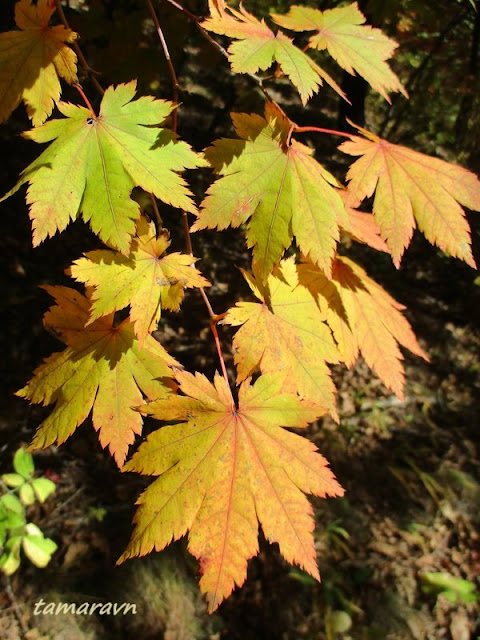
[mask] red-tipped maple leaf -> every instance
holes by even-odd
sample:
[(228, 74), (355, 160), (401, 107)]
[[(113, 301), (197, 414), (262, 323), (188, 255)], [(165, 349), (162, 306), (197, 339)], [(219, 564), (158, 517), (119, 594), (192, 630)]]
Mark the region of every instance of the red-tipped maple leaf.
[(375, 194), (373, 213), (392, 255), (394, 263), (398, 268), (405, 249), (409, 244), (416, 224), (430, 242), (451, 255), (463, 260), (472, 267), (476, 266), (471, 250), (470, 230), (461, 205), (480, 212), (480, 182), (475, 175), (463, 168), (391, 143), (363, 129), (358, 129), (365, 137), (351, 135), (351, 140), (343, 143), (339, 148), (343, 153), (361, 157), (352, 164), (348, 172), (350, 202), (355, 206), (365, 198)]
[(305, 286), (316, 296), (319, 306), (327, 312), (327, 322), (331, 327), (343, 360), (349, 366), (353, 365), (360, 351), (369, 366), (375, 371), (384, 384), (402, 400), (404, 396), (405, 378), (403, 364), (403, 357), (398, 345), (408, 349), (413, 353), (427, 360), (428, 357), (419, 345), (408, 322), (401, 312), (405, 308), (393, 299), (383, 288), (371, 279), (361, 267), (345, 257), (337, 257), (333, 265), (332, 278), (328, 280), (323, 273), (314, 266), (306, 264), (298, 266), (299, 280)]
[(55, 403), (55, 408), (39, 427), (32, 443), (33, 448), (46, 447), (55, 442), (61, 444), (85, 421), (92, 409), (93, 425), (98, 432), (101, 445), (108, 448), (119, 466), (123, 464), (130, 444), (141, 431), (143, 422), (141, 415), (132, 408), (143, 403), (145, 395), (148, 399), (168, 396), (173, 385), (171, 366), (180, 366), (153, 337), (148, 336), (141, 351), (135, 338), (132, 322), (126, 321), (117, 326), (113, 326), (113, 314), (101, 318), (86, 326), (90, 313), (90, 301), (75, 290), (60, 286), (44, 286), (55, 299), (58, 305), (52, 307), (44, 316), (44, 325), (58, 336), (68, 346), (63, 352), (53, 354), (35, 371), (32, 380), (16, 394), (34, 403), (46, 405)]
[(201, 588), (208, 598), (211, 612), (246, 578), (247, 560), (258, 553), (258, 526), (259, 522), (268, 541), (278, 543), (281, 552), (288, 562), (298, 564), (315, 578), (319, 578), (312, 532), (314, 528), (313, 510), (304, 493), (322, 497), (343, 495), (342, 490), (314, 443), (281, 427), (304, 428), (319, 415), (317, 408), (293, 395), (280, 393), (281, 381), (277, 375), (262, 376), (251, 386), (248, 380), (239, 389), (238, 408), (233, 407), (231, 393), (223, 378), (216, 376), (213, 386), (202, 374), (178, 373), (177, 379), (185, 395), (157, 401), (143, 407), (142, 411), (161, 420), (179, 423), (163, 427), (152, 434), (123, 469), (159, 476), (138, 500), (139, 507), (134, 518), (136, 526), (131, 540), (119, 562), (160, 549), (189, 532), (189, 550), (200, 562)]

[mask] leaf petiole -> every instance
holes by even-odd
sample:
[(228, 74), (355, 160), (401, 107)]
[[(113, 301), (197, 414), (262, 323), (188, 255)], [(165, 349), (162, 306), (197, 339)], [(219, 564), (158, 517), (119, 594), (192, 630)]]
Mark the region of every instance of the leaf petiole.
[(73, 85), (81, 95), (93, 118), (96, 119), (97, 115), (94, 110), (83, 89), (80, 84), (77, 83)]
[(298, 133), (311, 132), (317, 132), (330, 134), (339, 136), (347, 138), (352, 138), (352, 134), (336, 130), (325, 128), (310, 126), (301, 126), (293, 125), (292, 132)]

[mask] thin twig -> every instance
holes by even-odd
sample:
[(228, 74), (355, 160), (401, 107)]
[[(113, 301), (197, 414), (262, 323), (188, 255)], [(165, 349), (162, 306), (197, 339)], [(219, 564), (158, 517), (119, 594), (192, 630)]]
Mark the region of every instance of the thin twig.
[[(105, 92), (104, 90), (97, 80), (92, 69), (88, 64), (77, 42), (75, 41), (71, 44), (83, 69), (87, 76), (91, 81), (94, 86), (100, 95), (103, 96)], [(61, 5), (61, 0), (56, 0), (56, 5), (59, 16), (61, 21), (66, 29), (72, 31), (72, 30), (66, 18), (65, 14)]]
[[(163, 51), (173, 86), (173, 101), (176, 107), (179, 101), (179, 90), (180, 88), (177, 77), (170, 55), (169, 51), (158, 17), (151, 1), (152, 0), (146, 0), (147, 6), (155, 26)], [(175, 134), (177, 130), (177, 112), (175, 107), (172, 113), (172, 130)]]
[[(167, 0), (167, 2), (183, 13), (191, 20), (194, 22), (196, 27), (204, 38), (222, 54), (228, 61), (229, 55), (226, 49), (214, 39), (204, 27), (200, 23), (203, 17), (194, 14), (186, 9), (174, 0)], [(283, 110), (263, 86), (264, 78), (252, 73), (246, 73), (247, 76), (254, 80), (269, 101), (275, 105), (284, 115), (286, 115)]]
[[(199, 290), (209, 314), (210, 318), (210, 327), (213, 334), (218, 355), (224, 380), (230, 392), (232, 412), (236, 410), (235, 403), (230, 386), (223, 353), (220, 342), (216, 325), (217, 323), (223, 316), (215, 313), (208, 297), (203, 288), (200, 288)], [(187, 212), (182, 211), (182, 219), (186, 244), (188, 254), (193, 258), (193, 252)]]
[[(231, 390), (227, 372), (222, 350), (219, 338), (215, 319), (211, 319), (210, 323), (210, 327), (212, 332), (214, 336), (215, 343), (222, 370), (222, 374), (230, 393), (231, 403), (231, 409), (234, 413), (236, 411), (236, 407)], [(201, 291), (204, 296), (204, 299), (206, 299), (206, 295), (202, 288)]]
[(192, 13), (174, 0), (166, 0), (172, 5), (186, 15), (192, 20), (196, 21), (201, 19), (201, 17), (196, 15)]
[(157, 231), (161, 231), (159, 230), (162, 229), (163, 225), (161, 217), (156, 200), (155, 196), (151, 193), (149, 193), (149, 194), (152, 204), (155, 216), (157, 225)]
[[(211, 36), (207, 30), (199, 23), (200, 17), (195, 18), (195, 24), (197, 28), (204, 38), (211, 44), (228, 60), (229, 57), (227, 50)], [(171, 2), (171, 0), (166, 1)], [(258, 80), (260, 78), (257, 76)]]

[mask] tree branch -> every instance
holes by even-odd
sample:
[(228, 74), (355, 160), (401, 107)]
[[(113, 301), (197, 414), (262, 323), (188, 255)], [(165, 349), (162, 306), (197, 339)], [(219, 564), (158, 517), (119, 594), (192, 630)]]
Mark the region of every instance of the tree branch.
[[(151, 0), (146, 0), (147, 6), (155, 26), (163, 51), (173, 86), (173, 102), (177, 107), (179, 100), (179, 90), (180, 88), (175, 70), (172, 62), (167, 44), (157, 15)], [(172, 113), (172, 131), (176, 133), (177, 129), (177, 112), (175, 107)]]
[[(90, 80), (96, 89), (98, 93), (102, 96), (104, 95), (105, 91), (97, 80), (94, 74), (95, 73), (89, 65), (76, 41), (72, 42), (72, 48), (73, 48), (82, 67), (86, 75)], [(61, 0), (56, 0), (56, 7), (61, 21), (65, 28), (72, 31), (72, 30), (67, 20), (61, 4)]]

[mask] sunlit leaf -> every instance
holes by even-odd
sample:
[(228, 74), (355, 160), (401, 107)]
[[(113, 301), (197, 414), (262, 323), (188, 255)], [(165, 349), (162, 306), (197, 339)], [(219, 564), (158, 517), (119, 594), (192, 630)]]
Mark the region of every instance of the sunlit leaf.
[(58, 102), (61, 92), (60, 77), (71, 84), (77, 81), (76, 70), (77, 57), (67, 44), (75, 41), (77, 34), (61, 25), (50, 27), (49, 22), (55, 8), (55, 0), (40, 0), (34, 5), (31, 0), (19, 0), (15, 6), (15, 20), (18, 30), (0, 33), (0, 122), (8, 118), (11, 113), (23, 100), (26, 105), (28, 115), (35, 126), (42, 124), (52, 112), (54, 105)]
[(239, 389), (238, 408), (233, 408), (230, 392), (223, 378), (216, 376), (213, 386), (202, 374), (179, 373), (177, 378), (185, 395), (157, 401), (144, 407), (143, 411), (159, 419), (178, 423), (165, 426), (152, 433), (124, 469), (160, 477), (139, 498), (133, 536), (120, 561), (160, 549), (189, 532), (189, 550), (200, 562), (201, 588), (208, 598), (211, 612), (246, 578), (248, 560), (258, 553), (258, 528), (259, 522), (268, 541), (278, 543), (282, 554), (288, 562), (297, 564), (316, 578), (319, 577), (312, 534), (314, 526), (313, 511), (304, 493), (325, 497), (344, 494), (324, 460), (310, 441), (282, 427), (303, 428), (317, 417), (319, 409), (293, 395), (280, 393), (281, 381), (275, 374), (260, 377), (252, 387), (247, 381)]
[(150, 399), (168, 396), (172, 365), (179, 366), (151, 336), (147, 336), (141, 351), (135, 337), (132, 322), (126, 321), (116, 327), (113, 323), (113, 314), (101, 318), (87, 325), (90, 311), (90, 301), (71, 288), (47, 286), (46, 290), (55, 298), (57, 304), (48, 311), (44, 319), (45, 326), (56, 333), (68, 346), (63, 352), (53, 354), (34, 373), (32, 380), (16, 394), (29, 399), (32, 403), (55, 404), (55, 408), (39, 427), (32, 443), (33, 448), (46, 447), (55, 442), (59, 444), (65, 441), (88, 416), (92, 410), (93, 427), (98, 431), (101, 445), (108, 448), (120, 467), (123, 463), (129, 446), (142, 428), (142, 416), (133, 408), (143, 403), (144, 396)]

